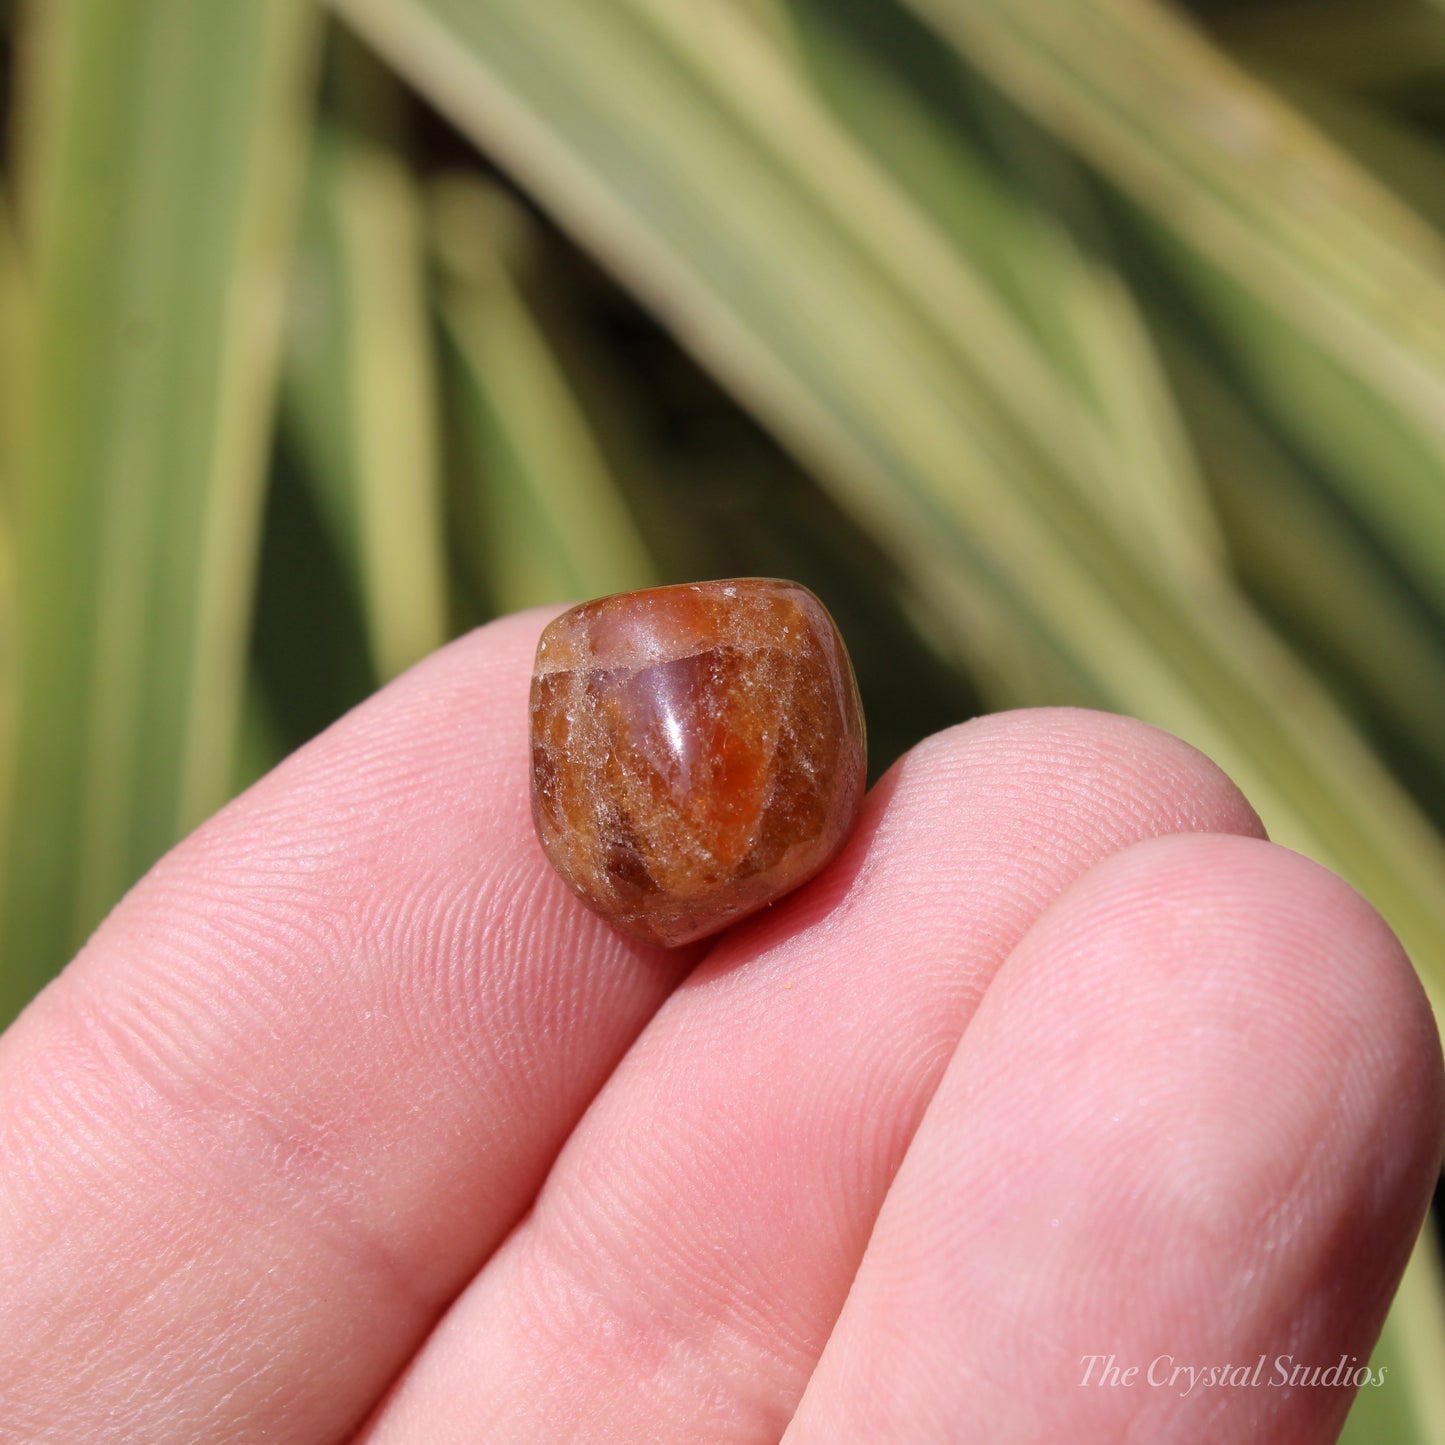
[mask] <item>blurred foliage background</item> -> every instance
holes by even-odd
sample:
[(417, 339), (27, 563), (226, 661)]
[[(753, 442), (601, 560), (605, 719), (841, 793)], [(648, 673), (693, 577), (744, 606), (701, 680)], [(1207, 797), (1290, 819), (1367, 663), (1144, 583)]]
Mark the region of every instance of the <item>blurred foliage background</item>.
[[(169, 843), (364, 695), (463, 628), (529, 604), (722, 574), (786, 574), (810, 584), (834, 610), (860, 667), (876, 771), (923, 734), (991, 706), (1079, 702), (1140, 715), (1197, 743), (1239, 779), (1276, 838), (1336, 867), (1373, 899), (1403, 936), (1438, 1006), (1445, 981), (1445, 4), (1423, 0), (1243, 0), (1184, 8), (1158, 0), (166, 0), (37, 0), (0, 12), (0, 1024), (14, 1014)], [(1445, 1441), (1445, 1310), (1427, 1235), (1380, 1344), (1391, 1382), (1356, 1405), (1351, 1441)]]

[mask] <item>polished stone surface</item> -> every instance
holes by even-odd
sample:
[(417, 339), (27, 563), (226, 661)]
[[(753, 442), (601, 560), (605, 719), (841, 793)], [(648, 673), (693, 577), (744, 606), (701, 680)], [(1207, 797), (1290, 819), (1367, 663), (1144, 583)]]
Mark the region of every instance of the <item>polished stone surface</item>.
[(675, 945), (706, 936), (755, 911), (814, 876), (837, 852), (856, 820), (865, 787), (865, 727), (852, 667), (833, 621), (817, 597), (796, 583), (766, 579), (738, 579), (648, 590), (589, 602), (554, 620), (541, 635), (531, 691), (532, 801), (537, 832), (548, 857), (575, 892), (622, 931), (646, 941)]

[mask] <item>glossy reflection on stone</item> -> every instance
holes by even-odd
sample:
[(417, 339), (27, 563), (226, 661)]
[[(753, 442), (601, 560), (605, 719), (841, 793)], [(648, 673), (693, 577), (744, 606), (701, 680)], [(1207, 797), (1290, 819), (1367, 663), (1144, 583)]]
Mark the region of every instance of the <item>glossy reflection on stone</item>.
[(866, 782), (864, 722), (851, 664), (831, 616), (812, 593), (793, 582), (741, 579), (647, 590), (589, 602), (557, 618), (544, 630), (537, 653), (530, 702), (533, 814), (544, 851), (575, 892), (623, 931), (643, 940), (674, 945), (706, 936), (762, 907), (815, 875), (838, 851), (857, 818)]

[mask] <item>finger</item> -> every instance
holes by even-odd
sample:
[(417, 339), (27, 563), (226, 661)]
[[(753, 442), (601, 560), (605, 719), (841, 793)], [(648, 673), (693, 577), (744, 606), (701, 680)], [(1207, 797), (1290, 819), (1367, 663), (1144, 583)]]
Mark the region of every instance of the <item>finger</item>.
[(653, 1020), (562, 1154), (535, 1209), (444, 1321), (374, 1424), (374, 1440), (776, 1440), (795, 1405), (845, 1295), (887, 1185), (947, 1059), (995, 968), (1039, 911), (1093, 861), (1142, 837), (1194, 827), (1255, 831), (1259, 823), (1218, 769), (1176, 740), (1118, 717), (1061, 711), (995, 716), (942, 735), (914, 751), (871, 796), (859, 833), (830, 873), (718, 947)]
[(791, 1442), (941, 1442), (986, 1437), (990, 1440), (1315, 1442), (1334, 1438), (1354, 1392), (1326, 1383), (1285, 1388), (1295, 1369), (1364, 1366), (1429, 1199), (1441, 1152), (1442, 1082), (1438, 1036), (1422, 991), (1398, 945), (1374, 912), (1338, 879), (1296, 855), (1250, 839), (1174, 838), (1141, 845), (1098, 866), (1042, 917), (1007, 962), (964, 1037), (892, 1187), (852, 1291), (787, 1438)]
[(26, 1440), (335, 1439), (355, 1424), (443, 1307), (525, 1209), (576, 1117), (692, 958), (627, 943), (573, 900), (540, 855), (528, 811), (527, 690), (540, 613), (492, 625), (444, 650), (333, 727), (161, 861), (0, 1044), (0, 1422)]

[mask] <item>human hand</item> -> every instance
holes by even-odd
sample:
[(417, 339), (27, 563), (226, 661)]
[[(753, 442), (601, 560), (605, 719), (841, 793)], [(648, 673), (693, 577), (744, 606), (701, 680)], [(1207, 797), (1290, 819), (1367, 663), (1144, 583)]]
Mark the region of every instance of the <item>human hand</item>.
[[(301, 751), (160, 862), (0, 1042), (0, 1435), (23, 1442), (328, 1440), (734, 1442), (1315, 1441), (1334, 1438), (1351, 1392), (1268, 1384), (1279, 1356), (1319, 1367), (1368, 1353), (1427, 1202), (1441, 1154), (1442, 1078), (1436, 1026), (1400, 947), (1365, 903), (1325, 870), (1269, 844), (1234, 786), (1184, 744), (1127, 719), (1064, 710), (996, 715), (929, 739), (878, 785), (844, 854), (808, 887), (708, 945), (666, 953), (626, 941), (572, 898), (541, 856), (527, 809), (526, 693), (540, 613), (498, 622), (440, 652)], [(1186, 1368), (1255, 1361), (1270, 1361), (1259, 1386), (1154, 1386), (1143, 1375), (1160, 1356)], [(1133, 1383), (1083, 1384), (1087, 1357), (1111, 1355)]]

